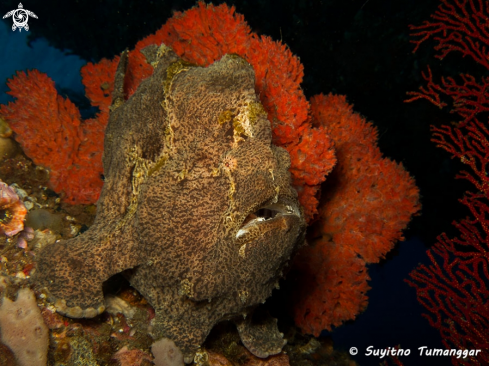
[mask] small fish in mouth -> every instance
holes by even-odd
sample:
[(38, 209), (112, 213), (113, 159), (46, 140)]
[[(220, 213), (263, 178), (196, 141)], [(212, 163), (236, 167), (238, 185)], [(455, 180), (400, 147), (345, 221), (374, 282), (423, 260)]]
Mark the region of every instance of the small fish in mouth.
[(122, 92), (127, 55), (123, 53), (116, 75), (113, 103), (105, 137), (104, 158), (104, 185), (97, 207), (97, 217), (90, 229), (78, 237), (46, 246), (38, 255), (36, 271), (33, 280), (62, 314), (71, 317), (93, 317), (105, 310), (102, 283), (115, 274), (122, 272), (155, 309), (152, 334), (155, 339), (171, 339), (181, 350), (188, 364), (215, 324), (223, 320), (235, 320), (244, 345), (259, 358), (280, 352), (285, 342), (274, 321), (264, 320), (255, 325), (252, 312), (271, 295), (291, 257), (304, 242), (306, 223), (290, 178), (290, 158), (286, 150), (272, 144), (271, 124), (255, 92), (255, 75), (252, 67), (240, 57), (229, 54), (206, 68), (186, 64), (167, 46), (145, 48), (148, 64), (154, 65), (153, 75), (144, 81), (129, 99), (125, 100)]

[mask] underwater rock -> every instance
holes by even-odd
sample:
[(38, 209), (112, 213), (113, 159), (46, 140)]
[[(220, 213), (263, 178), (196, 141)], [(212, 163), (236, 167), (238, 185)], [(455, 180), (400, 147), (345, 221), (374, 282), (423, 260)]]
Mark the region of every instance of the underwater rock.
[(14, 140), (10, 138), (13, 132), (5, 120), (0, 116), (0, 158), (5, 159), (11, 158), (21, 151), (18, 145)]
[(18, 366), (18, 364), (12, 351), (11, 351), (9, 347), (0, 342), (0, 365)]
[(18, 145), (13, 139), (9, 138), (0, 137), (0, 158), (5, 159), (11, 158), (15, 156), (21, 151)]
[[(184, 62), (168, 47), (149, 46), (144, 53), (155, 70), (128, 100), (124, 100), (123, 89), (127, 53), (122, 54), (117, 72), (109, 122), (106, 131), (103, 163), (105, 182), (98, 204), (95, 222), (85, 233), (70, 240), (47, 245), (40, 251), (33, 280), (54, 304), (58, 312), (74, 318), (93, 317), (105, 310), (102, 283), (114, 274), (122, 272), (155, 309), (151, 333), (156, 340), (166, 338), (175, 342), (182, 352), (185, 362), (189, 363), (215, 324), (223, 320), (236, 320), (250, 350), (259, 356), (279, 353), (285, 342), (273, 321), (255, 331), (253, 323), (240, 321), (271, 295), (292, 255), (304, 242), (306, 223), (289, 176), (290, 158), (287, 151), (272, 144), (271, 124), (256, 94), (253, 68), (241, 57), (228, 55), (206, 68), (196, 67)], [(253, 334), (261, 334), (254, 342)]]
[(45, 209), (37, 209), (29, 212), (27, 216), (26, 222), (26, 226), (32, 227), (35, 230), (42, 230), (49, 229), (53, 231), (61, 231), (63, 227), (63, 220), (61, 216), (57, 214), (52, 213)]

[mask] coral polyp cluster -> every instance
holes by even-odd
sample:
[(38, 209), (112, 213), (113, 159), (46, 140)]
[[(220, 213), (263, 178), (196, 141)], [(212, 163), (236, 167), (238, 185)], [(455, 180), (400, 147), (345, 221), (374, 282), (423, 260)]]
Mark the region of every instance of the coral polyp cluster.
[(10, 237), (15, 235), (24, 229), (24, 220), (27, 213), (27, 210), (23, 203), (13, 188), (9, 187), (6, 183), (0, 181), (0, 233)]

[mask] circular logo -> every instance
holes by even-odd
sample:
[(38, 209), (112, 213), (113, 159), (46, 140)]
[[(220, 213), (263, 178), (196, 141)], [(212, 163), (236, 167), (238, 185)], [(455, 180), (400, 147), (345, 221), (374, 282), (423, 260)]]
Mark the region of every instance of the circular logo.
[(350, 355), (354, 356), (358, 353), (358, 349), (355, 347), (351, 347), (349, 350)]
[(16, 9), (12, 15), (13, 21), (16, 27), (22, 28), (26, 26), (28, 21), (28, 14), (26, 10), (21, 8), (17, 9)]

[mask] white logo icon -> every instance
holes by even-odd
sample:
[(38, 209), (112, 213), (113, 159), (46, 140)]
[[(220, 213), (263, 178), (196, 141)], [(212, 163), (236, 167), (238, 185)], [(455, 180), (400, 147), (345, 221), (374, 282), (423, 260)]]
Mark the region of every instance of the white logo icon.
[(32, 12), (28, 10), (23, 9), (23, 7), (22, 3), (19, 3), (18, 8), (9, 12), (3, 16), (3, 19), (12, 16), (13, 20), (12, 30), (14, 31), (18, 28), (21, 33), (22, 28), (24, 28), (27, 32), (29, 29), (29, 27), (27, 23), (28, 21), (29, 16), (33, 17), (37, 19), (39, 17)]

